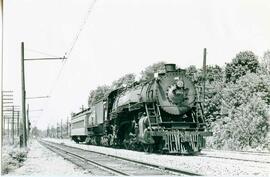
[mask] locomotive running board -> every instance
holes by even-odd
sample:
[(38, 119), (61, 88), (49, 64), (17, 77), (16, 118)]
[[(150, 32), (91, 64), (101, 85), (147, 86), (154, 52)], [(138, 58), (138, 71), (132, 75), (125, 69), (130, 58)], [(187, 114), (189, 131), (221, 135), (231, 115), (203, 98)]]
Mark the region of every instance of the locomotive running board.
[(205, 136), (213, 136), (213, 132), (205, 131), (207, 132), (201, 132), (200, 135)]
[(201, 123), (187, 122), (162, 122), (158, 124), (161, 126), (165, 126), (166, 128), (181, 129), (193, 129), (195, 130), (199, 128), (205, 128), (203, 127), (207, 125), (205, 123)]

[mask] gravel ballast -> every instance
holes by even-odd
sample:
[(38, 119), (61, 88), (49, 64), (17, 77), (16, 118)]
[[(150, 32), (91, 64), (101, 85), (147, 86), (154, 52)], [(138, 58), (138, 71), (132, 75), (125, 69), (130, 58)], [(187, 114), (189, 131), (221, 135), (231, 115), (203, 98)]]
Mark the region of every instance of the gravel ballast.
[(29, 153), (28, 153), (26, 161), (24, 162), (22, 167), (18, 168), (11, 172), (6, 175), (16, 176), (19, 175), (34, 176), (32, 175), (39, 176), (52, 176), (50, 175), (59, 176), (84, 176), (88, 174), (87, 172), (68, 161), (67, 161), (53, 152), (41, 145), (35, 140), (34, 139), (30, 145), (29, 143)]
[[(205, 175), (252, 175), (269, 176), (270, 172), (270, 163), (259, 163), (255, 162), (234, 160), (229, 159), (213, 158), (205, 157), (199, 155), (195, 156), (168, 155), (156, 154), (151, 154), (143, 152), (138, 152), (129, 150), (121, 149), (116, 149), (104, 147), (89, 145), (82, 144), (78, 144), (68, 139), (51, 139), (47, 138), (43, 140), (45, 140), (58, 143), (62, 143), (67, 145), (84, 149), (122, 157), (153, 164), (163, 166), (170, 168), (175, 168), (180, 170), (184, 170)], [(231, 157), (243, 159), (243, 158), (250, 159), (261, 159), (267, 162), (267, 157), (263, 157), (260, 155), (248, 155), (238, 154), (236, 155), (231, 153), (221, 152), (215, 151), (210, 154), (203, 151), (202, 154), (213, 155), (224, 157)]]

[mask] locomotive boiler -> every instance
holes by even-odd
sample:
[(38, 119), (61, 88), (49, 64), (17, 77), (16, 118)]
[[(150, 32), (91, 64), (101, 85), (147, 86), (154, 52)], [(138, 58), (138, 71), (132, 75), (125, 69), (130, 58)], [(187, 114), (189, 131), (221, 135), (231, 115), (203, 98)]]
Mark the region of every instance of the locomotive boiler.
[[(192, 154), (200, 151), (205, 145), (205, 136), (210, 136), (212, 133), (207, 131), (202, 106), (199, 97), (199, 92), (190, 78), (185, 75), (185, 70), (180, 69), (176, 69), (175, 64), (165, 64), (165, 73), (155, 73), (155, 77), (150, 80), (142, 82), (136, 82), (131, 85), (114, 90), (109, 93), (90, 108), (74, 115), (72, 119), (72, 131), (71, 135), (73, 140), (77, 142), (81, 141), (85, 141), (90, 144), (118, 147), (123, 147), (128, 149), (141, 150), (149, 152), (153, 152), (185, 154)], [(80, 133), (78, 129), (82, 129)], [(82, 123), (77, 122), (80, 120)]]

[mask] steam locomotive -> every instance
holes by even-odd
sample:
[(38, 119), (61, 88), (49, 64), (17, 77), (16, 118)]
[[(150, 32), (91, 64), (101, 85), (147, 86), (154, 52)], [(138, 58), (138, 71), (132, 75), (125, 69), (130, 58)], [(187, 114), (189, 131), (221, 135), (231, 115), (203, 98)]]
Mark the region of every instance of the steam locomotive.
[(90, 144), (114, 147), (121, 147), (134, 150), (141, 150), (147, 152), (154, 152), (180, 154), (193, 154), (199, 152), (205, 145), (205, 136), (211, 136), (211, 132), (207, 131), (201, 102), (199, 100), (199, 92), (190, 78), (185, 75), (185, 70), (177, 69), (175, 64), (165, 64), (165, 73), (155, 73), (155, 77), (151, 80), (134, 84), (116, 89), (105, 95), (102, 99), (98, 101), (91, 107), (73, 115), (71, 121), (71, 137), (76, 143), (83, 142)]

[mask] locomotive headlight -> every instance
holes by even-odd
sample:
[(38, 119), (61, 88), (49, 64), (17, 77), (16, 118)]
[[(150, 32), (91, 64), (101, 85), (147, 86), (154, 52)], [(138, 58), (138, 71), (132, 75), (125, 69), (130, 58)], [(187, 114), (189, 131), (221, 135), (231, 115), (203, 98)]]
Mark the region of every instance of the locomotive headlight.
[(184, 85), (183, 81), (179, 80), (180, 81), (177, 81), (176, 85), (181, 88), (185, 86)]

